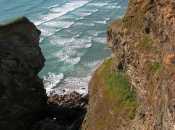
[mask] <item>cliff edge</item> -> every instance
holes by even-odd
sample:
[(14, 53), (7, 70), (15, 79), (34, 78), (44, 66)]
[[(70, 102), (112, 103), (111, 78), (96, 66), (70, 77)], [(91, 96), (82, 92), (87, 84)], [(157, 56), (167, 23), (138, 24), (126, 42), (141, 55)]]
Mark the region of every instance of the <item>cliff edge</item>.
[(175, 2), (172, 0), (131, 0), (125, 15), (123, 19), (117, 20), (110, 24), (107, 31), (107, 36), (108, 46), (111, 51), (111, 58), (107, 60), (95, 71), (89, 84), (89, 94), (90, 98), (88, 111), (85, 118), (82, 128), (84, 130), (139, 130), (171, 130), (175, 129)]
[(26, 17), (22, 17), (5, 24), (0, 24), (0, 130), (28, 130), (42, 115), (44, 111), (45, 106), (47, 102), (47, 97), (44, 89), (42, 80), (37, 76), (38, 72), (42, 69), (45, 60), (40, 48), (38, 45), (39, 43), (39, 36), (41, 32), (37, 29), (35, 25), (29, 21)]

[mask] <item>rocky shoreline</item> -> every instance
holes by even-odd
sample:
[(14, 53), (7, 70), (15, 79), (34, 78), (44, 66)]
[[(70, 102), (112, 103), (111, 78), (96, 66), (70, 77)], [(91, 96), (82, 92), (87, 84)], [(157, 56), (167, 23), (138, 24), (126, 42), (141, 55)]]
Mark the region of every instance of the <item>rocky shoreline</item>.
[(44, 116), (41, 120), (34, 124), (34, 125), (32, 128), (32, 130), (79, 130), (81, 126), (86, 113), (86, 110), (88, 102), (88, 95), (82, 95), (76, 92), (71, 92), (73, 93), (62, 95), (53, 95), (48, 97), (47, 105), (46, 108)]

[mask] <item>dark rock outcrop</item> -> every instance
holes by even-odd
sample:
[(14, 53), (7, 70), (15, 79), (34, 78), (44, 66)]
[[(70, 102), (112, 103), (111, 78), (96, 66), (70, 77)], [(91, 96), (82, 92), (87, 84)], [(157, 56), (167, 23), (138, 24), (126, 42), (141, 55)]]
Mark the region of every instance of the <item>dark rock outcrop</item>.
[(86, 113), (86, 109), (88, 102), (88, 95), (82, 95), (78, 93), (74, 92), (69, 94), (63, 95), (53, 95), (49, 97), (48, 98), (48, 104), (46, 108), (44, 120), (41, 120), (36, 123), (35, 124), (32, 128), (32, 130), (73, 130), (78, 130), (82, 124), (84, 117)]
[[(107, 34), (108, 45), (111, 51), (111, 56), (113, 60), (114, 67), (110, 69), (108, 65), (104, 67), (104, 64), (95, 72), (91, 80), (89, 89), (90, 101), (88, 111), (83, 125), (83, 129), (90, 130), (103, 129), (134, 130), (171, 130), (175, 129), (175, 81), (175, 44), (175, 0), (131, 0), (125, 15), (123, 19), (115, 21), (108, 27)], [(104, 90), (108, 87), (104, 86), (104, 82), (108, 77), (99, 75), (102, 70), (115, 71), (119, 69), (123, 71), (123, 73), (129, 77), (129, 81), (135, 88), (137, 99), (139, 103), (134, 118), (129, 119), (120, 117), (119, 113), (115, 113), (115, 102), (113, 106), (108, 106), (112, 99), (121, 94), (119, 93), (109, 98), (104, 98), (110, 91), (104, 94)], [(116, 122), (109, 123), (108, 121), (113, 118), (121, 118)], [(117, 78), (112, 80), (109, 86), (114, 84)], [(110, 108), (108, 109), (99, 105), (102, 104)], [(119, 111), (123, 112), (124, 108), (121, 107)], [(100, 80), (100, 84), (96, 82)], [(95, 109), (97, 114), (95, 115)], [(97, 112), (98, 109), (101, 112)], [(93, 122), (96, 121), (96, 124)]]
[(35, 25), (29, 21), (26, 17), (22, 17), (15, 20), (5, 24), (0, 25), (0, 130), (29, 130), (32, 125), (40, 118), (42, 117), (47, 101), (47, 97), (43, 86), (43, 82), (37, 75), (44, 65), (45, 60), (42, 54), (40, 47), (38, 46), (39, 42), (39, 37), (41, 32), (37, 29)]

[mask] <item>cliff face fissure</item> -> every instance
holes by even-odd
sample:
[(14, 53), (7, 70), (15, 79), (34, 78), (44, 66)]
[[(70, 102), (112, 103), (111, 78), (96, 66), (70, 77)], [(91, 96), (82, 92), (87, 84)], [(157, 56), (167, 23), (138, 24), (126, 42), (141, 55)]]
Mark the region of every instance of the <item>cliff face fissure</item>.
[[(107, 65), (105, 69), (100, 67), (98, 69), (104, 69), (115, 72), (122, 69), (123, 76), (127, 76), (131, 85), (135, 86), (135, 91), (138, 103), (139, 104), (135, 113), (135, 117), (129, 120), (126, 117), (125, 119), (121, 118), (117, 112), (114, 116), (119, 118), (120, 125), (116, 126), (117, 122), (113, 123), (105, 123), (99, 124), (97, 123), (102, 122), (112, 119), (108, 117), (110, 113), (106, 112), (105, 106), (110, 104), (105, 103), (108, 99), (104, 99), (106, 93), (101, 92), (106, 88), (103, 82), (105, 77), (99, 77), (97, 74), (98, 70), (94, 74), (91, 80), (90, 85), (89, 91), (90, 97), (90, 105), (86, 118), (84, 122), (83, 128), (91, 130), (100, 129), (124, 129), (124, 130), (128, 129), (147, 130), (145, 129), (164, 130), (170, 130), (174, 129), (175, 117), (174, 113), (175, 111), (174, 103), (175, 98), (174, 94), (175, 86), (174, 82), (175, 72), (174, 65), (175, 49), (174, 51), (175, 46), (174, 41), (175, 43), (175, 2), (172, 0), (131, 0), (128, 7), (126, 14), (123, 19), (115, 21), (108, 27), (107, 34), (108, 47), (110, 48), (111, 52), (111, 56), (113, 59), (114, 66), (112, 70)], [(104, 105), (104, 106), (100, 108), (102, 112), (106, 116), (102, 119), (98, 118), (99, 119), (96, 123), (96, 126), (92, 126), (91, 120), (95, 120), (93, 115), (94, 111), (99, 107), (99, 103)], [(101, 117), (101, 114), (95, 113), (96, 117)], [(115, 83), (117, 79), (114, 78), (111, 84)], [(122, 92), (120, 92), (115, 94), (113, 98)], [(100, 84), (95, 84), (96, 81), (100, 81)], [(108, 106), (109, 108), (112, 106)]]

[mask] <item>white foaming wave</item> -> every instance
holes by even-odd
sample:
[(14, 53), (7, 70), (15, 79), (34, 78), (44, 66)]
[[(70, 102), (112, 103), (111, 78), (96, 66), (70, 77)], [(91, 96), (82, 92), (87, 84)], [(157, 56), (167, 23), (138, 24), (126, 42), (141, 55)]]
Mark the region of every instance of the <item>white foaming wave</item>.
[(73, 21), (67, 22), (69, 21), (50, 21), (43, 24), (44, 25), (53, 27), (57, 26), (56, 27), (64, 28), (68, 28), (75, 23)]
[(111, 18), (102, 18), (106, 20), (106, 21), (110, 19)]
[(76, 20), (80, 20), (85, 18), (83, 17), (79, 17), (81, 18), (76, 18)]
[(64, 15), (60, 17), (59, 16), (59, 20), (72, 19), (74, 19), (74, 17), (70, 15), (66, 14), (68, 15)]
[(82, 44), (91, 42), (91, 38), (87, 37), (83, 37), (85, 38), (79, 38), (75, 40), (74, 44), (77, 45), (81, 45), (79, 44), (83, 45)]
[(57, 84), (61, 82), (64, 78), (64, 74), (62, 73), (57, 75), (57, 74), (50, 72), (48, 72), (48, 78), (45, 76), (43, 76), (44, 83), (45, 81), (46, 83), (44, 85), (47, 93), (51, 91), (53, 88), (53, 87), (57, 86)]
[(32, 21), (36, 26), (41, 24), (45, 22), (43, 21)]
[(83, 65), (87, 67), (93, 72), (96, 70), (103, 61), (104, 60), (96, 60), (98, 61), (88, 62), (84, 62)]
[(79, 13), (78, 15), (83, 17), (88, 16), (89, 16), (93, 13), (91, 12), (89, 13)]
[(116, 8), (121, 8), (121, 6), (116, 6)]
[(86, 10), (92, 12), (96, 12), (100, 9), (97, 9), (93, 10)]
[(51, 28), (53, 29), (48, 29), (39, 27), (39, 28), (41, 31), (41, 35), (46, 36), (51, 36), (52, 35), (56, 32), (60, 30), (61, 29), (55, 29)]
[(100, 9), (91, 9), (81, 8), (83, 9), (79, 9), (77, 13), (77, 11), (73, 12), (73, 13), (77, 14), (81, 12), (90, 12), (88, 13), (92, 12), (90, 13), (96, 12)]
[(50, 11), (56, 12), (63, 13), (65, 14), (66, 13), (74, 10), (81, 7), (86, 4), (90, 2), (88, 1), (72, 1), (68, 3), (67, 3), (61, 8), (54, 8)]
[(93, 23), (85, 23), (77, 22), (73, 25), (77, 26), (79, 25), (88, 26), (95, 26), (95, 24)]
[(59, 17), (63, 15), (59, 13), (55, 13), (51, 12), (53, 13), (49, 13), (41, 16), (42, 19), (46, 22)]
[(75, 36), (75, 38), (80, 36), (82, 33), (81, 31), (80, 33)]
[(75, 1), (67, 3), (62, 7), (51, 8), (50, 11), (53, 13), (49, 13), (45, 15), (41, 16), (42, 19), (46, 21), (49, 21), (53, 19), (58, 18), (61, 16), (62, 16), (68, 13), (69, 12), (70, 12), (76, 9), (81, 7), (90, 2), (91, 1)]
[(57, 4), (55, 5), (51, 5), (53, 6), (48, 7), (49, 9), (54, 8), (60, 6)]
[(106, 33), (106, 31), (98, 31), (98, 35), (100, 33)]
[(60, 94), (58, 95), (68, 94), (75, 91), (76, 92), (80, 93), (81, 94), (87, 94), (88, 92), (88, 84), (90, 80), (91, 76), (88, 76), (84, 77), (69, 77), (65, 78), (64, 83), (62, 84), (57, 88), (55, 88), (55, 93)]
[(76, 20), (84, 18), (84, 17), (92, 15), (93, 13), (98, 11), (98, 9), (93, 10), (85, 9), (80, 10), (82, 9), (79, 10), (72, 13), (75, 14), (78, 18), (79, 16), (81, 17), (76, 19)]
[(53, 55), (58, 58), (59, 58), (59, 61), (63, 61), (69, 58), (69, 56), (64, 54), (56, 53)]
[(74, 58), (66, 59), (65, 62), (71, 64), (78, 64), (76, 63), (80, 62), (81, 58), (79, 57)]
[(43, 38), (41, 36), (39, 42), (41, 43), (43, 40)]
[(96, 37), (98, 38), (93, 38), (94, 41), (105, 44), (107, 43), (107, 39), (106, 38)]
[(72, 42), (70, 47), (73, 49), (87, 48), (91, 47), (92, 46), (91, 42), (91, 38), (87, 37), (83, 38), (78, 38), (76, 39)]
[(88, 43), (90, 44), (86, 44), (84, 47), (86, 48), (90, 48), (92, 45), (92, 43)]
[(117, 7), (114, 5), (108, 5), (104, 7), (107, 9), (113, 9)]
[(54, 45), (59, 45), (63, 46), (63, 45), (72, 43), (75, 39), (73, 38), (63, 38), (55, 36), (54, 35), (51, 39), (51, 42), (50, 43)]
[(102, 24), (106, 24), (106, 21), (94, 21), (94, 23)]
[(71, 58), (71, 56), (76, 54), (76, 51), (72, 49), (69, 48), (71, 47), (66, 47), (69, 49), (65, 49), (57, 52), (52, 53), (54, 54), (52, 55), (56, 57), (60, 60), (58, 61), (65, 61), (69, 59), (70, 56)]
[(108, 5), (108, 3), (90, 3), (87, 5), (92, 6), (102, 7)]
[[(91, 30), (86, 32), (89, 32), (87, 33), (94, 36), (98, 36), (98, 31), (94, 31)], [(92, 38), (91, 36), (90, 38)]]

